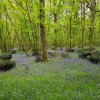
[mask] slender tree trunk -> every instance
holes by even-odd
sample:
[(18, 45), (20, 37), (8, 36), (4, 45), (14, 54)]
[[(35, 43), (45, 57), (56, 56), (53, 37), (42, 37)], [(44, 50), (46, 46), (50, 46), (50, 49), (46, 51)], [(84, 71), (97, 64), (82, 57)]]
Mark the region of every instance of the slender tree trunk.
[(92, 0), (90, 7), (91, 14), (90, 18), (90, 22), (89, 35), (89, 49), (92, 50), (93, 48), (93, 44), (94, 30), (94, 25), (96, 12), (96, 0)]
[[(56, 27), (54, 30), (55, 37), (54, 44), (55, 52), (54, 56), (56, 57), (57, 55), (57, 35), (58, 29)], [(57, 21), (57, 14), (55, 9), (54, 14), (54, 22), (56, 25)], [(56, 6), (56, 0), (54, 0), (54, 6)]]
[(2, 43), (3, 45), (2, 33), (3, 35), (3, 26), (2, 21), (1, 23), (2, 16), (0, 12), (0, 23), (1, 21), (0, 27), (0, 48), (3, 53)]
[(70, 24), (69, 29), (70, 33), (69, 31), (70, 37), (70, 42), (69, 47), (71, 50), (72, 46), (72, 39), (71, 41), (72, 37), (72, 32), (71, 21), (72, 20), (70, 16)]
[(42, 59), (43, 61), (47, 61), (48, 59), (47, 47), (46, 38), (45, 25), (44, 26), (45, 18), (45, 11), (44, 10), (45, 4), (44, 0), (39, 0), (40, 2), (40, 33), (42, 46)]
[(81, 47), (83, 50), (84, 46), (84, 27), (85, 23), (84, 25), (85, 19), (85, 0), (81, 3), (81, 34), (82, 32), (81, 41), (82, 41), (81, 43)]

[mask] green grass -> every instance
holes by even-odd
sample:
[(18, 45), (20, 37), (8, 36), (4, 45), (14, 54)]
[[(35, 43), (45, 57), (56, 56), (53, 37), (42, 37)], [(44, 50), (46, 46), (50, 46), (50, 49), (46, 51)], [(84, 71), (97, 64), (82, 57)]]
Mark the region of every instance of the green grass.
[(15, 66), (17, 67), (11, 70), (11, 71), (0, 73), (0, 100), (100, 100), (100, 76), (99, 71), (100, 73), (100, 67), (97, 66), (92, 64), (88, 66), (85, 66), (81, 64), (72, 64), (64, 61), (64, 59), (58, 58), (56, 59), (50, 60), (49, 62), (45, 63), (38, 63), (33, 62), (26, 66)]

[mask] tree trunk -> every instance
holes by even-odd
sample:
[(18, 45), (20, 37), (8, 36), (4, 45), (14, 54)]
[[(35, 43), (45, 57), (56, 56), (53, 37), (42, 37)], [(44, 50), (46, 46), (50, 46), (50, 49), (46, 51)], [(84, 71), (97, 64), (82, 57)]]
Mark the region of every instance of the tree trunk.
[(90, 22), (89, 35), (89, 49), (92, 50), (93, 48), (93, 44), (94, 30), (94, 25), (96, 12), (96, 0), (92, 0), (90, 7), (91, 14), (90, 18)]
[[(54, 30), (55, 37), (54, 44), (55, 51), (54, 56), (57, 57), (57, 35), (58, 29), (56, 27)], [(54, 14), (54, 22), (56, 25), (57, 21), (57, 14), (55, 9)], [(56, 6), (56, 0), (54, 0), (54, 6)]]
[(48, 59), (47, 47), (46, 38), (45, 25), (44, 26), (45, 18), (45, 14), (44, 10), (45, 4), (44, 0), (40, 0), (40, 33), (42, 46), (42, 59), (43, 61), (47, 61)]
[(85, 16), (85, 2), (84, 0), (81, 4), (81, 31), (82, 35), (81, 40), (82, 38), (81, 42), (82, 40), (81, 47), (83, 50), (84, 46), (84, 28)]
[(70, 24), (69, 28), (70, 34), (70, 40), (69, 49), (73, 48), (72, 47), (72, 39), (71, 41), (72, 37), (72, 33), (71, 29), (72, 31), (71, 22), (72, 18), (70, 16)]

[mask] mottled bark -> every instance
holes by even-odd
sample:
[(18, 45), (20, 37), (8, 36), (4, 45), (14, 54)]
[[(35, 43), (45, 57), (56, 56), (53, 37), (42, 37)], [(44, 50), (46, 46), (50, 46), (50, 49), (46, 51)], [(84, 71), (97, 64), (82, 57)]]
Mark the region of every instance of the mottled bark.
[(44, 0), (40, 0), (40, 34), (41, 38), (42, 50), (42, 59), (43, 61), (47, 61), (48, 59), (47, 46), (46, 39), (46, 35), (44, 21), (45, 23), (45, 13), (44, 9), (45, 5)]

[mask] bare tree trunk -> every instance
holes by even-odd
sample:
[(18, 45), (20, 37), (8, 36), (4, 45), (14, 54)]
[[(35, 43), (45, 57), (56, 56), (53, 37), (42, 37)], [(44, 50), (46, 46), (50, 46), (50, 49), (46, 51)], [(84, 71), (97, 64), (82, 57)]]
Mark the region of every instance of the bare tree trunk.
[(81, 31), (82, 35), (81, 40), (82, 41), (81, 44), (81, 48), (84, 48), (84, 28), (85, 16), (85, 2), (84, 0), (81, 4)]
[[(54, 44), (55, 51), (54, 56), (57, 57), (57, 35), (58, 29), (56, 27), (54, 30), (55, 37)], [(54, 23), (56, 24), (58, 19), (57, 18), (57, 13), (55, 9), (54, 14)], [(57, 4), (56, 0), (54, 0), (54, 4), (52, 5), (56, 6), (56, 2)]]
[(91, 16), (90, 17), (90, 22), (89, 35), (89, 49), (92, 50), (93, 48), (93, 44), (94, 30), (94, 25), (96, 12), (96, 0), (92, 0), (91, 4), (90, 5)]
[(40, 33), (42, 46), (42, 59), (43, 61), (47, 61), (48, 59), (47, 47), (46, 38), (45, 25), (44, 26), (45, 18), (45, 11), (44, 10), (45, 4), (44, 0), (40, 0)]
[(69, 28), (70, 32), (69, 31), (70, 36), (70, 40), (69, 49), (72, 49), (72, 39), (71, 41), (72, 37), (72, 29), (71, 24), (72, 18), (70, 16), (70, 24)]

